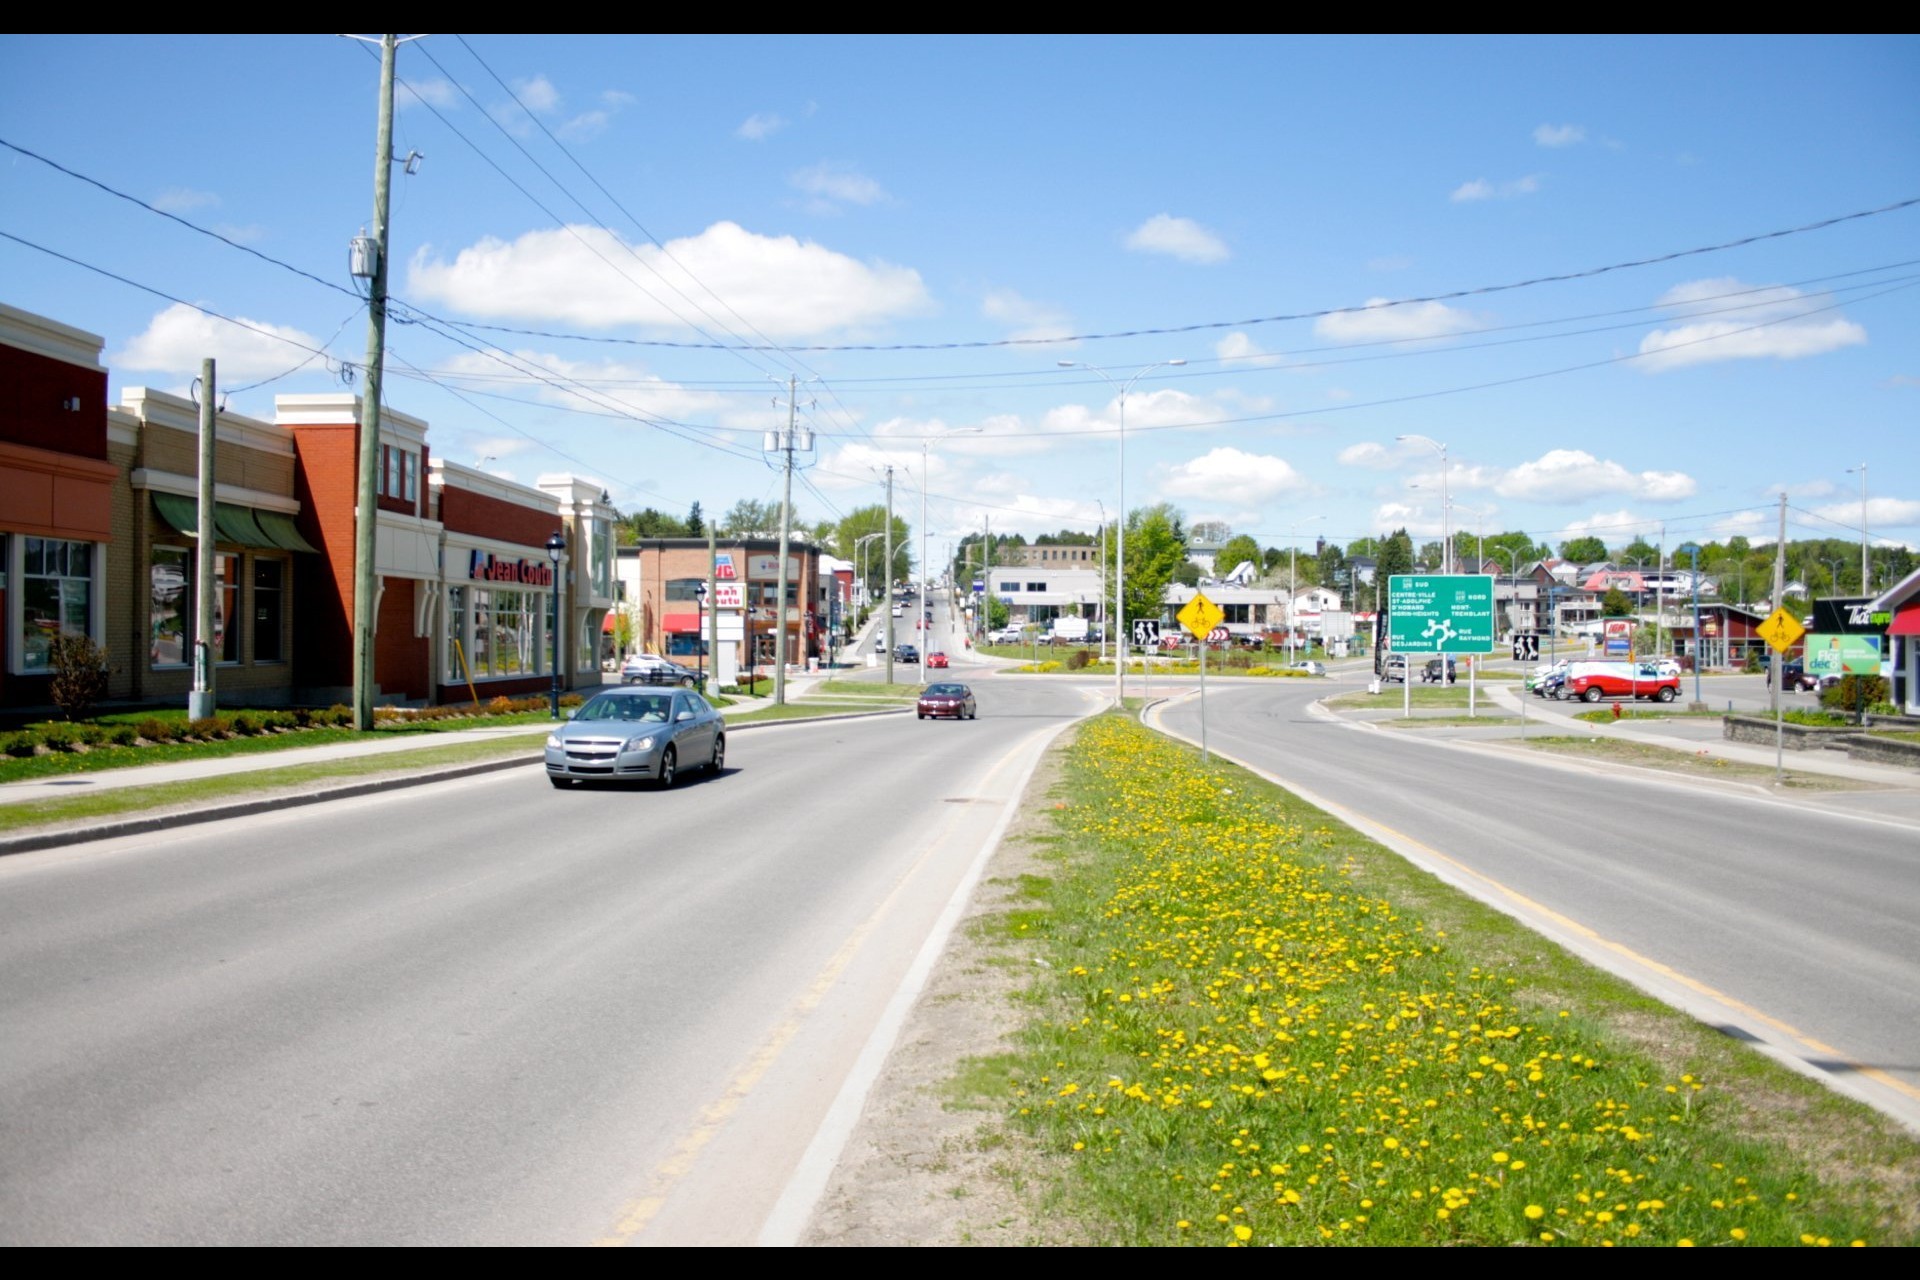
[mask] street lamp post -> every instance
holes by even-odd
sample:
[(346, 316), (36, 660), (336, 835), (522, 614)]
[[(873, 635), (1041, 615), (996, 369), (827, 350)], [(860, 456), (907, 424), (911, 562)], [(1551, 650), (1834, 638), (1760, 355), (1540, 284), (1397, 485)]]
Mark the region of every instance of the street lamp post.
[(560, 717), (560, 703), (562, 684), (561, 670), (565, 652), (562, 624), (561, 601), (563, 590), (560, 565), (567, 546), (564, 531), (556, 530), (547, 540), (545, 546), (553, 566), (553, 616), (552, 623), (553, 635), (550, 710), (551, 718), (557, 721)]
[(1124, 709), (1125, 672), (1129, 646), (1126, 628), (1126, 608), (1124, 598), (1124, 541), (1127, 512), (1125, 498), (1125, 416), (1126, 398), (1132, 387), (1149, 372), (1164, 367), (1180, 367), (1186, 364), (1185, 358), (1176, 358), (1153, 363), (1141, 368), (1123, 383), (1118, 382), (1101, 369), (1083, 362), (1057, 361), (1062, 368), (1079, 368), (1095, 374), (1117, 389), (1118, 411), (1118, 448), (1119, 503), (1116, 520), (1115, 629), (1115, 708)]
[(1689, 542), (1677, 549), (1680, 554), (1690, 554), (1692, 561), (1693, 660), (1695, 696), (1695, 709), (1703, 708), (1700, 670), (1704, 653), (1704, 639), (1702, 633), (1699, 606), (1699, 545)]
[[(1301, 525), (1314, 523), (1325, 519), (1324, 515), (1317, 515), (1295, 523), (1289, 527), (1289, 557), (1290, 563), (1288, 617), (1288, 658), (1290, 667), (1295, 660), (1295, 638), (1298, 620), (1297, 599), (1297, 550), (1298, 530)], [(1327, 657), (1323, 643), (1323, 660)], [(1321, 635), (1325, 635), (1324, 626)]]
[(1447, 445), (1420, 434), (1404, 434), (1396, 437), (1396, 442), (1411, 442), (1422, 443), (1435, 450), (1441, 458), (1442, 468), (1443, 541), (1443, 573), (1451, 574), (1454, 570), (1450, 526), (1449, 470)]
[(697, 582), (694, 588), (697, 613), (697, 627), (696, 638), (700, 687), (704, 693), (706, 688), (705, 665), (705, 635), (704, 606), (708, 592), (705, 582)]
[(1873, 593), (1871, 583), (1868, 522), (1867, 476), (1868, 464), (1864, 462), (1857, 467), (1846, 469), (1849, 475), (1857, 471), (1861, 478), (1861, 528), (1862, 532), (1861, 547), (1861, 594), (1871, 597)]
[(930, 445), (935, 441), (959, 434), (981, 434), (982, 428), (965, 426), (924, 438), (922, 442), (923, 462), (920, 475), (922, 495), (919, 562), (921, 587), (919, 609), (918, 629), (921, 633), (919, 651), (919, 683), (927, 683), (927, 658), (932, 638), (931, 621), (926, 616), (932, 611), (928, 587), (927, 542), (927, 474)]

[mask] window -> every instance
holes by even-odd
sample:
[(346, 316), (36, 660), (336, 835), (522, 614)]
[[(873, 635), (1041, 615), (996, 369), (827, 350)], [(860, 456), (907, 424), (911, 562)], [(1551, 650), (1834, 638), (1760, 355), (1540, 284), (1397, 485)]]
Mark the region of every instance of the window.
[(240, 662), (240, 616), (238, 608), (238, 557), (230, 553), (217, 553), (216, 558), (216, 589), (213, 624), (214, 630), (213, 644), (217, 652), (216, 662), (231, 664)]
[(1030, 593), (1044, 593), (1047, 589), (1047, 584), (1044, 582), (1027, 582), (1025, 585), (1025, 590)]
[(383, 444), (380, 495), (411, 502), (417, 500), (420, 457), (417, 452)]
[(255, 559), (253, 576), (254, 644), (253, 658), (255, 662), (279, 662), (282, 658), (282, 613), (286, 562), (272, 559)]
[(93, 543), (28, 537), (23, 539), (21, 669), (29, 672), (47, 671), (50, 643), (57, 634), (91, 636)]
[[(463, 679), (470, 673), (472, 679), (533, 674), (549, 668), (551, 643), (547, 615), (552, 597), (542, 593), (482, 590), (450, 586), (448, 601), (447, 677), (451, 682)], [(460, 652), (464, 651), (467, 667), (461, 668)]]
[(996, 593), (1003, 595), (1013, 594), (1021, 591), (1020, 583), (1016, 581), (1004, 581), (996, 584)]
[(447, 645), (444, 667), (447, 682), (467, 678), (471, 670), (472, 656), (467, 647), (467, 589), (459, 586), (449, 587), (447, 606)]
[(178, 548), (154, 547), (150, 566), (150, 664), (156, 667), (180, 666), (187, 663), (190, 627), (189, 552)]
[(668, 581), (665, 588), (665, 599), (670, 602), (693, 602), (699, 598), (698, 588), (704, 586), (704, 578), (681, 578)]
[(596, 518), (590, 522), (592, 544), (590, 548), (591, 562), (591, 587), (593, 595), (604, 598), (612, 595), (613, 568), (613, 541), (610, 521), (603, 518)]

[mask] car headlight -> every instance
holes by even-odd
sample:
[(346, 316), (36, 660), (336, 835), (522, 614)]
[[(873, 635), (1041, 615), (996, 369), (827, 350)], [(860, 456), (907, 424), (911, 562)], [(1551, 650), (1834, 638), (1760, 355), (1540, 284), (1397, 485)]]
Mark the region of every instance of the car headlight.
[(647, 735), (629, 740), (626, 748), (630, 751), (643, 751), (651, 749), (654, 743), (654, 735)]
[(549, 734), (546, 739), (546, 746), (550, 748), (562, 749), (564, 745), (558, 734)]

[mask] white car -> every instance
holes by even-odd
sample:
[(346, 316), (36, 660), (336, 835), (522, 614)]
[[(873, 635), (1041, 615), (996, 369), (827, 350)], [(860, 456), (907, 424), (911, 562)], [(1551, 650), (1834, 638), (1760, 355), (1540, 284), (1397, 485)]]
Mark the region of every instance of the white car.
[(1006, 627), (988, 633), (986, 640), (989, 645), (1016, 645), (1024, 642), (1024, 633), (1021, 627)]

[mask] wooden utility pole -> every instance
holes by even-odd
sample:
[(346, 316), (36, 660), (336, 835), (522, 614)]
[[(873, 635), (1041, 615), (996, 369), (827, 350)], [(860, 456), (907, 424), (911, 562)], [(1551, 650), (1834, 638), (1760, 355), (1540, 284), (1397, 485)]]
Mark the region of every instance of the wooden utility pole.
[[(197, 720), (214, 715), (217, 703), (215, 687), (215, 656), (212, 651), (216, 602), (220, 586), (217, 573), (215, 510), (216, 502), (216, 362), (210, 358), (201, 361), (197, 490), (198, 502), (194, 579), (196, 588), (196, 620), (192, 684), (188, 711), (190, 719)], [(236, 625), (236, 619), (225, 619), (227, 626)]]
[[(364, 732), (373, 728), (374, 660), (377, 587), (376, 556), (377, 493), (380, 467), (380, 425), (388, 280), (389, 210), (391, 180), (394, 77), (397, 35), (382, 35), (372, 234), (375, 258), (368, 296), (368, 345), (360, 407), (358, 487), (356, 500), (353, 659), (353, 715), (355, 728)], [(559, 637), (555, 636), (555, 662), (560, 662)]]
[(886, 478), (886, 508), (884, 545), (885, 559), (882, 577), (885, 613), (886, 683), (891, 685), (894, 677), (893, 660), (895, 641), (895, 633), (893, 625), (893, 596), (892, 581), (893, 553), (892, 525), (893, 515), (893, 465), (888, 465), (885, 470)]

